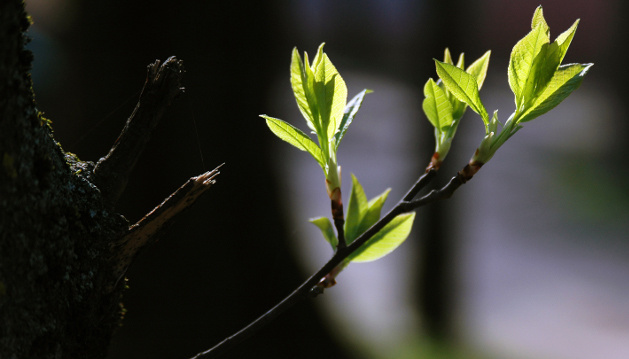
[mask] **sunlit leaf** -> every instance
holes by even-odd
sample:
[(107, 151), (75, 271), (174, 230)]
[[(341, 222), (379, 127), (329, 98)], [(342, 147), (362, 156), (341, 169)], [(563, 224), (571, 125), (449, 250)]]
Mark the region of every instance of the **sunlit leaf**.
[(362, 186), (352, 173), (352, 187), (348, 207), (344, 230), (346, 240), (348, 244), (354, 241), (357, 237), (368, 229), (379, 220), (383, 204), (388, 196), (390, 189), (386, 190), (381, 194), (368, 202)]
[(351, 191), (348, 203), (347, 212), (344, 228), (345, 232), (345, 238), (347, 243), (351, 243), (360, 233), (361, 223), (368, 209), (368, 201), (363, 188), (355, 176), (351, 173), (352, 183)]
[(561, 55), (560, 58), (560, 62), (563, 61), (565, 55), (567, 51), (576, 32), (576, 30), (580, 21), (578, 18), (571, 27), (558, 36), (555, 42), (557, 42), (559, 46)]
[(465, 59), (464, 53), (461, 53), (458, 59), (456, 66), (457, 67), (461, 69), (464, 69), (465, 63), (464, 57)]
[(310, 129), (317, 133), (318, 129), (318, 124), (316, 120), (319, 115), (317, 106), (314, 100), (313, 86), (314, 76), (309, 76), (309, 66), (307, 62), (307, 54), (305, 54), (306, 58), (304, 65), (296, 47), (294, 48), (292, 53), (291, 64), (291, 84), (297, 104)]
[(442, 132), (446, 130), (446, 128), (452, 125), (453, 117), (453, 108), (451, 103), (447, 98), (445, 91), (435, 83), (433, 79), (429, 79), (424, 87), (424, 92), (425, 98), (422, 104), (423, 109), (428, 119), (435, 128)]
[(365, 89), (359, 93), (346, 105), (344, 113), (338, 129), (335, 135), (335, 145), (338, 149), (339, 144), (353, 120), (357, 112), (360, 108), (362, 104), (365, 95), (372, 92), (372, 91)]
[(449, 48), (445, 48), (444, 53), (444, 63), (447, 63), (452, 65), (454, 64), (452, 59), (451, 54), (449, 50)]
[(333, 226), (331, 222), (328, 218), (324, 217), (315, 218), (308, 220), (312, 223), (318, 227), (321, 231), (325, 239), (331, 246), (334, 251), (338, 244), (338, 240), (335, 234)]
[(370, 200), (367, 206), (368, 208), (359, 227), (359, 233), (363, 233), (372, 226), (380, 219), (381, 213), (382, 208), (387, 198), (390, 191), (390, 187), (378, 196)]
[[(549, 43), (549, 38), (547, 26), (544, 20), (543, 24), (539, 18), (535, 23), (535, 27), (522, 39), (513, 48), (510, 59), (508, 70), (508, 78), (510, 86), (515, 96), (516, 108), (521, 109), (523, 104), (530, 99), (535, 89), (531, 80), (535, 78), (535, 65), (540, 63), (538, 56), (543, 46)], [(537, 57), (538, 61), (534, 61)]]
[(546, 32), (547, 33), (549, 33), (549, 27), (543, 15), (543, 10), (542, 6), (538, 6), (535, 11), (532, 20), (531, 25), (531, 29), (535, 29), (538, 25), (541, 26), (542, 30)]
[(304, 133), (297, 128), (279, 119), (264, 115), (260, 115), (260, 117), (264, 118), (268, 127), (275, 135), (299, 149), (307, 152), (311, 154), (323, 169), (325, 167), (325, 163), (321, 149)]
[(585, 75), (593, 64), (567, 64), (559, 67), (545, 89), (537, 98), (528, 111), (524, 113), (519, 122), (524, 122), (529, 121), (549, 111), (556, 106), (575, 90), (579, 87)]
[[(338, 126), (342, 119), (347, 99), (347, 88), (344, 81), (328, 57), (323, 51), (323, 44), (321, 44), (316, 57), (313, 63), (313, 69), (315, 78), (314, 87), (314, 91), (320, 115), (320, 127), (322, 131), (326, 131), (326, 138), (331, 140), (337, 130)], [(325, 145), (321, 142), (321, 146)]]
[(463, 70), (451, 65), (435, 60), (438, 75), (452, 95), (453, 95), (460, 101), (464, 102), (473, 110), (481, 116), (486, 125), (490, 121), (486, 110), (480, 99), (477, 79), (472, 75), (467, 73)]
[(481, 89), (485, 80), (489, 64), (490, 56), (492, 51), (487, 51), (486, 53), (467, 67), (466, 72), (472, 75), (476, 78), (479, 90)]
[(350, 261), (355, 262), (364, 262), (373, 261), (383, 257), (394, 250), (406, 240), (411, 231), (415, 213), (410, 213), (402, 214), (397, 216), (349, 257)]
[(528, 100), (525, 104), (528, 106), (543, 92), (560, 65), (565, 55), (576, 30), (578, 23), (578, 19), (570, 28), (559, 36), (553, 43), (545, 44), (534, 61), (533, 70), (533, 75), (527, 80), (527, 87), (534, 89), (532, 96)]

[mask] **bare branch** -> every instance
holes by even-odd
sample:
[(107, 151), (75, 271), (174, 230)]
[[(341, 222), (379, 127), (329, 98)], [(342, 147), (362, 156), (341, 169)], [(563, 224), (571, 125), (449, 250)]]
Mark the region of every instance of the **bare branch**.
[(409, 201), (413, 199), (436, 175), (438, 169), (429, 167), (426, 170), (426, 171), (417, 181), (413, 186), (407, 193), (403, 199), (405, 201)]
[(115, 267), (115, 277), (118, 280), (123, 276), (129, 266), (140, 250), (149, 244), (155, 241), (159, 233), (167, 226), (172, 223), (175, 217), (180, 213), (192, 205), (197, 199), (215, 183), (214, 178), (220, 173), (218, 170), (222, 165), (213, 170), (190, 179), (138, 222), (130, 227), (129, 231), (119, 242), (114, 245)]
[(166, 109), (177, 96), (184, 91), (181, 85), (181, 78), (184, 71), (182, 61), (170, 56), (163, 64), (158, 60), (148, 66), (147, 77), (138, 102), (121, 133), (107, 155), (99, 160), (94, 170), (92, 180), (101, 191), (104, 198), (112, 208), (117, 201), (126, 186), (129, 175), (145, 147), (153, 131)]
[(483, 164), (472, 161), (456, 174), (445, 186), (438, 190), (433, 190), (424, 196), (416, 200), (408, 202), (407, 205), (410, 209), (418, 208), (438, 200), (449, 199), (457, 189), (468, 181), (479, 171)]

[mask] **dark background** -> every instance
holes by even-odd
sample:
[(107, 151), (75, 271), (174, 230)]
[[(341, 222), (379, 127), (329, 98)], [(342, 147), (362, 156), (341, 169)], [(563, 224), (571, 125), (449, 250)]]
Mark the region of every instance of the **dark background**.
[[(526, 33), (537, 1), (295, 1), (209, 2), (122, 1), (92, 2), (26, 1), (34, 22), (31, 47), (35, 55), (33, 76), (38, 105), (53, 122), (56, 137), (66, 151), (74, 152), (83, 160), (96, 161), (107, 152), (134, 107), (149, 63), (175, 55), (184, 61), (186, 93), (167, 111), (138, 165), (117, 208), (134, 223), (189, 178), (225, 162), (216, 185), (153, 246), (145, 250), (128, 273), (129, 287), (124, 300), (128, 313), (112, 344), (110, 358), (186, 358), (215, 344), (273, 306), (310, 274), (299, 263), (290, 244), (292, 230), (279, 208), (287, 200), (286, 177), (277, 172), (275, 141), (258, 115), (264, 113), (283, 117), (272, 101), (278, 83), (289, 92), (288, 67), (293, 46), (313, 54), (321, 41), (341, 74), (346, 70), (372, 72), (404, 84), (420, 94), (427, 77), (435, 77), (432, 57), (441, 58), (445, 46), (474, 58), (492, 48), (492, 68), (505, 69), (511, 47)], [(542, 4), (554, 38), (577, 18), (582, 20), (565, 62), (596, 62), (583, 87), (598, 87), (614, 103), (621, 103), (627, 96), (624, 47), (629, 39), (624, 17), (628, 12), (626, 1), (547, 1)], [(227, 357), (322, 358), (359, 358), (329, 326), (321, 309), (311, 301), (297, 306)], [(619, 105), (611, 140), (614, 152), (585, 159), (596, 163), (600, 171), (609, 171), (625, 197), (626, 181), (627, 123)], [(441, 205), (425, 215), (423, 221), (440, 224), (448, 215), (448, 206)], [(416, 149), (429, 156), (432, 145), (430, 132), (417, 136)], [(427, 319), (426, 333), (448, 341), (449, 329), (431, 327)], [(429, 294), (417, 302), (418, 310), (428, 316), (444, 308), (421, 309)], [(448, 294), (435, 293), (437, 301), (448, 306)], [(419, 174), (426, 160), (419, 161), (416, 169)], [(349, 84), (351, 96), (359, 90)], [(451, 319), (437, 314), (437, 321)], [(437, 230), (431, 237), (444, 236)], [(628, 214), (623, 204), (621, 215)]]

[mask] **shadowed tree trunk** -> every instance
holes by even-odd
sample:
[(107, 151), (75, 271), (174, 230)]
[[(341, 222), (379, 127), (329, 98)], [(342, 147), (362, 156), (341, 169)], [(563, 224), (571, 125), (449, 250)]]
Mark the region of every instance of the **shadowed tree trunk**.
[(122, 235), (128, 228), (128, 221), (104, 205), (100, 191), (87, 179), (94, 165), (78, 161), (76, 157), (66, 154), (54, 140), (46, 120), (38, 114), (34, 101), (29, 73), (33, 56), (24, 47), (26, 41), (23, 35), (29, 24), (21, 1), (3, 1), (0, 10), (0, 152), (3, 161), (0, 176), (0, 323), (0, 358), (19, 358), (104, 357), (112, 333), (120, 317), (119, 299), (122, 287), (104, 290), (112, 285), (111, 243)]
[(214, 171), (192, 179), (175, 194), (134, 226), (114, 210), (114, 204), (125, 186), (130, 171), (164, 110), (181, 90), (179, 80), (182, 70), (180, 61), (170, 59), (161, 65), (159, 61), (149, 66), (147, 80), (138, 104), (110, 153), (96, 164), (81, 161), (74, 155), (65, 152), (53, 137), (49, 122), (38, 111), (34, 101), (30, 76), (32, 54), (24, 48), (27, 38), (23, 35), (30, 23), (21, 0), (3, 1), (0, 7), (0, 155), (2, 162), (0, 169), (0, 324), (0, 358), (104, 358), (113, 332), (118, 325), (123, 311), (120, 304), (121, 294), (125, 286), (123, 278), (126, 269), (141, 247), (150, 242), (164, 225), (213, 183)]

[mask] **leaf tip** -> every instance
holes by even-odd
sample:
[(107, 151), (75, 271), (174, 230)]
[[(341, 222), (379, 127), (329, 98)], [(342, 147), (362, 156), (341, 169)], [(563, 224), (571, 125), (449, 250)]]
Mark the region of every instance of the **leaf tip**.
[(583, 70), (580, 72), (580, 76), (585, 76), (588, 72), (593, 65), (594, 67), (594, 63), (587, 63), (582, 65), (584, 66)]

